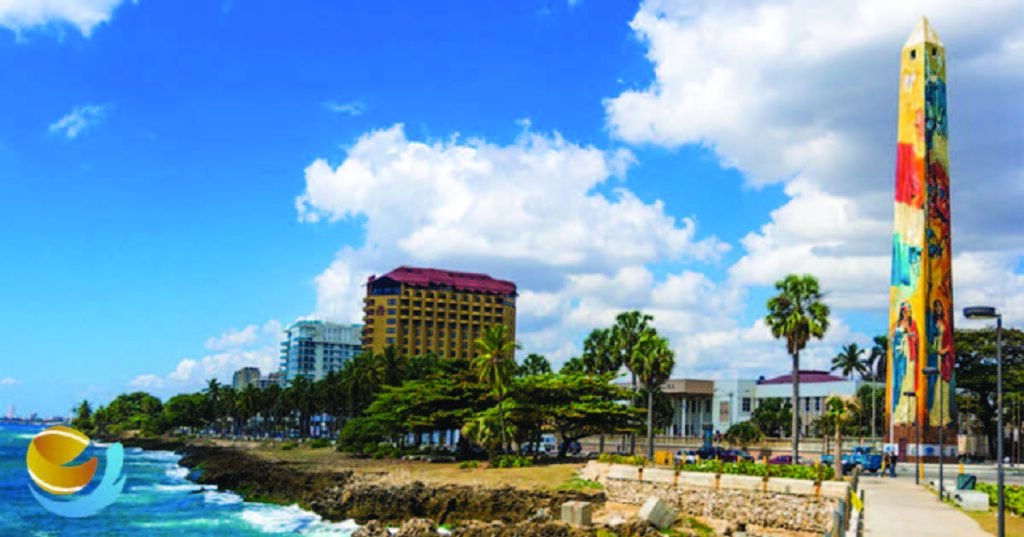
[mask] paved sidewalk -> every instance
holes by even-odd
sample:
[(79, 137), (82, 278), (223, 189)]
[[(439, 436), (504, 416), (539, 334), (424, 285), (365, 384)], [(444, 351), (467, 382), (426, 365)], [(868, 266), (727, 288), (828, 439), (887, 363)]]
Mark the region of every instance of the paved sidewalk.
[(865, 535), (877, 537), (955, 536), (960, 537), (991, 537), (972, 519), (962, 512), (951, 506), (940, 502), (936, 495), (910, 481), (901, 479), (880, 479), (861, 479), (861, 486), (865, 493)]

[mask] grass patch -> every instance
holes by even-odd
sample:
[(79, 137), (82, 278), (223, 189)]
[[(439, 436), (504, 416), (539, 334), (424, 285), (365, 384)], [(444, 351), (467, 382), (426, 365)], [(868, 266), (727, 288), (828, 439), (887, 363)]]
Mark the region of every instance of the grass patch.
[(557, 490), (577, 490), (581, 491), (596, 490), (601, 490), (605, 488), (601, 483), (594, 481), (577, 477), (576, 477), (559, 486)]
[(296, 444), (289, 442), (284, 442), (286, 443), (282, 443), (280, 447), (282, 451), (288, 451), (292, 450), (296, 448)]
[(695, 530), (700, 537), (714, 537), (714, 529), (693, 517), (686, 517), (687, 524), (691, 529)]

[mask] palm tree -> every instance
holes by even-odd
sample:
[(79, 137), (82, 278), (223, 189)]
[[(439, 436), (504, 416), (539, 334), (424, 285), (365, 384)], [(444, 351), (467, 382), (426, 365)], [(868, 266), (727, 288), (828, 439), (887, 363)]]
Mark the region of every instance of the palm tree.
[[(649, 323), (653, 320), (653, 316), (635, 311), (623, 312), (616, 316), (616, 323), (612, 328), (612, 334), (613, 346), (619, 356), (618, 360), (630, 370), (632, 377), (632, 387), (634, 402), (637, 391), (637, 374), (632, 359), (636, 354), (635, 350), (643, 334), (649, 330)], [(635, 453), (636, 435), (631, 433), (630, 440), (630, 447), (631, 453)]]
[(842, 429), (851, 411), (857, 410), (854, 401), (848, 401), (838, 396), (831, 396), (826, 401), (827, 415), (832, 422), (835, 430), (834, 461), (833, 460), (835, 480), (843, 480), (842, 465)]
[(208, 382), (206, 390), (207, 412), (209, 418), (217, 430), (218, 434), (220, 433), (218, 416), (219, 416), (220, 397), (221, 385), (216, 378), (211, 378)]
[(849, 379), (855, 373), (865, 374), (869, 369), (866, 362), (861, 358), (865, 351), (855, 343), (851, 343), (842, 347), (841, 352), (832, 358), (831, 367), (831, 371), (840, 370), (844, 378)]
[(886, 372), (886, 364), (888, 357), (888, 337), (884, 335), (880, 335), (873, 338), (873, 344), (866, 362), (869, 371), (875, 380), (880, 382), (885, 380)]
[(665, 338), (659, 337), (654, 330), (650, 329), (643, 334), (636, 349), (636, 354), (631, 361), (634, 365), (634, 370), (647, 393), (648, 418), (647, 423), (647, 437), (648, 459), (653, 461), (654, 455), (653, 432), (653, 395), (656, 390), (669, 379), (674, 366), (674, 354)]
[(251, 431), (251, 420), (257, 414), (259, 407), (260, 390), (250, 383), (239, 393), (238, 412), (240, 418), (243, 422), (243, 434), (249, 434)]
[(543, 375), (553, 372), (550, 363), (545, 356), (539, 354), (531, 353), (524, 360), (517, 370), (519, 376)]
[(792, 356), (792, 455), (794, 461), (798, 460), (799, 450), (799, 421), (797, 409), (799, 408), (799, 354), (812, 337), (819, 339), (823, 337), (829, 325), (829, 307), (822, 302), (823, 297), (817, 279), (810, 275), (799, 276), (791, 274), (774, 284), (779, 294), (769, 299), (767, 303), (768, 313), (764, 320), (774, 338), (785, 338), (787, 343), (787, 352)]
[(474, 359), (473, 364), (479, 376), (480, 381), (487, 384), (498, 398), (498, 411), (502, 442), (502, 450), (508, 445), (503, 409), (503, 399), (507, 384), (514, 375), (516, 367), (513, 352), (521, 347), (510, 337), (507, 327), (501, 323), (485, 329), (482, 336), (475, 342), (479, 355)]
[(385, 347), (382, 353), (378, 353), (374, 358), (374, 368), (379, 385), (386, 386), (396, 386), (400, 385), (404, 379), (407, 360), (400, 355), (397, 347), (393, 344)]
[[(597, 376), (616, 372), (622, 367), (622, 355), (616, 352), (612, 329), (594, 329), (583, 342), (583, 354), (581, 358), (584, 370), (587, 374)], [(599, 453), (604, 453), (605, 441), (605, 434), (602, 432), (599, 438)]]

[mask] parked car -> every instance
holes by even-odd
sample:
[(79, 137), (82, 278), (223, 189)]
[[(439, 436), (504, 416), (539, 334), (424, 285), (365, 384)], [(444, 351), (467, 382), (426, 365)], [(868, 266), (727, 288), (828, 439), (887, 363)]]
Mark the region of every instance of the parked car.
[[(794, 464), (792, 455), (779, 455), (769, 459), (769, 464), (785, 465)], [(810, 459), (800, 456), (798, 460), (799, 460), (799, 464), (803, 465), (814, 466), (814, 461)]]
[(674, 455), (674, 461), (678, 464), (684, 464), (682, 463), (691, 464), (696, 463), (697, 454), (697, 450), (691, 449), (685, 450), (677, 450)]
[(754, 457), (746, 452), (742, 450), (738, 449), (730, 449), (726, 451), (730, 456), (734, 457), (734, 460), (739, 461), (754, 462)]
[(703, 447), (697, 450), (696, 451), (696, 455), (702, 460), (719, 460), (723, 462), (735, 462), (737, 459), (737, 455), (734, 450), (727, 449), (719, 446), (713, 446), (709, 447)]
[[(869, 446), (855, 446), (851, 452), (843, 453), (841, 458), (842, 464), (842, 470), (844, 474), (848, 474), (855, 468), (859, 466), (862, 471), (867, 471), (873, 474), (878, 472), (881, 468), (882, 462), (882, 455)], [(826, 454), (821, 457), (822, 464), (828, 465), (832, 465), (834, 461), (834, 455), (830, 454)]]

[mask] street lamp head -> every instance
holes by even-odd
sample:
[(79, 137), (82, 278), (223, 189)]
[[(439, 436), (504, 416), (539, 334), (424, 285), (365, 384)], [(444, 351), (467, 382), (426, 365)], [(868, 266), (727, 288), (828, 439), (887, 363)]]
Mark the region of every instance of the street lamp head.
[(927, 367), (922, 370), (923, 374), (930, 377), (933, 376), (937, 376), (940, 372), (939, 368), (937, 367)]
[(989, 319), (999, 317), (995, 307), (987, 306), (976, 306), (974, 307), (966, 307), (963, 311), (965, 317), (969, 319)]

